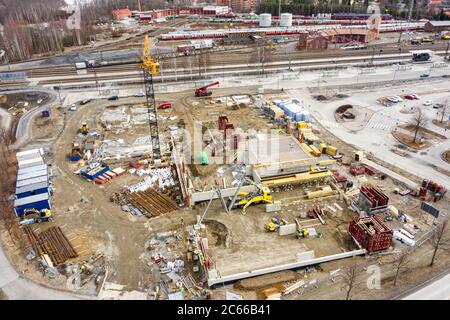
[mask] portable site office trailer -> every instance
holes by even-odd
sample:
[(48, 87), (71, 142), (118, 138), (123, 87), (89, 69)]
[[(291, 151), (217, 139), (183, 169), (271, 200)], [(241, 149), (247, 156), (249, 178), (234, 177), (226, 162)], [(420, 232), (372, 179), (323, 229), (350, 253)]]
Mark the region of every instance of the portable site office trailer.
[(17, 174), (18, 176), (24, 174), (31, 173), (29, 172), (41, 171), (45, 169), (48, 169), (48, 166), (45, 164), (41, 164), (43, 165), (38, 165), (31, 167), (26, 168), (18, 169)]
[(20, 152), (16, 153), (16, 157), (18, 161), (22, 161), (39, 157), (43, 158), (44, 152), (43, 148), (38, 148), (40, 149), (33, 149)]
[(38, 171), (23, 174), (17, 175), (17, 179), (15, 180), (20, 181), (30, 179), (43, 176), (48, 176), (48, 170), (46, 169)]
[(39, 194), (18, 199), (17, 198), (14, 202), (14, 210), (17, 216), (22, 217), (24, 214), (24, 210), (27, 209), (33, 209), (33, 208), (39, 211), (43, 209), (51, 209), (50, 199), (49, 198), (49, 194), (47, 193), (41, 193), (43, 194)]
[(49, 183), (47, 182), (39, 182), (20, 187), (16, 187), (16, 191), (15, 194), (17, 199), (23, 198), (39, 194), (47, 193), (48, 195), (49, 191)]
[(29, 179), (18, 181), (17, 180), (16, 187), (23, 187), (31, 184), (44, 182), (48, 182), (48, 176), (46, 175), (42, 176)]
[(35, 166), (44, 164), (44, 162), (41, 156), (35, 158), (19, 161), (18, 162), (18, 168), (20, 169), (27, 168)]

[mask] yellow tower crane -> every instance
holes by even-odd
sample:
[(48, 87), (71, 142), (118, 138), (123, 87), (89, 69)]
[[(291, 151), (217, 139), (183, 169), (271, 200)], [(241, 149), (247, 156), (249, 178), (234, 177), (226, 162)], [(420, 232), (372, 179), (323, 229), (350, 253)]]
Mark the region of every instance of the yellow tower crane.
[(151, 137), (153, 158), (154, 162), (161, 159), (161, 155), (159, 137), (159, 133), (157, 119), (157, 111), (153, 83), (153, 75), (159, 74), (159, 63), (156, 58), (152, 57), (151, 52), (151, 47), (150, 38), (146, 34), (144, 41), (144, 45), (142, 54), (141, 59), (141, 67), (143, 70), (147, 107), (149, 118), (150, 135)]

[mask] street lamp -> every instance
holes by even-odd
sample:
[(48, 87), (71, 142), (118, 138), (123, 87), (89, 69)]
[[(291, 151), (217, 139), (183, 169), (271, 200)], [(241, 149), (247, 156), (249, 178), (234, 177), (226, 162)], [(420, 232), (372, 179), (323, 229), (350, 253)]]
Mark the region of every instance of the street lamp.
[(394, 71), (393, 82), (395, 80), (396, 74), (399, 69), (399, 66), (397, 66), (397, 67)]

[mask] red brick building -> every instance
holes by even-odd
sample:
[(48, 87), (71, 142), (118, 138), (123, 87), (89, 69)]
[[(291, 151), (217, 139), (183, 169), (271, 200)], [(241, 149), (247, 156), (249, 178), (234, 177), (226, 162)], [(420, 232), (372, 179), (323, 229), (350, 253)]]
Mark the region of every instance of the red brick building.
[(131, 10), (127, 9), (117, 9), (112, 11), (113, 19), (116, 20), (122, 20), (126, 18), (128, 18), (132, 16), (132, 14)]
[(297, 46), (298, 50), (305, 50), (309, 51), (316, 50), (325, 50), (327, 49), (330, 42), (329, 38), (321, 33), (310, 34), (307, 32), (303, 33), (305, 34), (300, 34), (299, 41)]
[(323, 30), (323, 34), (329, 38), (332, 43), (347, 43), (352, 42), (369, 43), (377, 38), (377, 33), (375, 30), (361, 29), (336, 29), (332, 30)]

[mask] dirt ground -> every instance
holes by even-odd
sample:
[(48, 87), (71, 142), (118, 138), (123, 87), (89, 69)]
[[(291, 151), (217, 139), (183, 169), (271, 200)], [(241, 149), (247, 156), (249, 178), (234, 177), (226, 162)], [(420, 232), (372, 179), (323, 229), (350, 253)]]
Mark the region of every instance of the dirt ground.
[(432, 145), (429, 141), (417, 139), (415, 143), (414, 140), (414, 136), (409, 134), (406, 134), (402, 132), (395, 130), (391, 132), (391, 133), (395, 139), (396, 139), (403, 144), (413, 149), (419, 150), (423, 150), (428, 148)]
[(441, 157), (442, 157), (442, 159), (448, 163), (450, 163), (450, 150), (448, 150), (444, 152)]
[[(113, 104), (105, 100), (96, 100), (72, 113), (66, 115), (66, 125), (62, 132), (59, 123), (53, 125), (37, 120), (39, 126), (53, 128), (57, 141), (45, 141), (54, 148), (50, 155), (53, 173), (53, 200), (54, 221), (45, 226), (59, 225), (74, 244), (82, 259), (94, 253), (100, 253), (105, 256), (107, 265), (112, 272), (108, 281), (127, 286), (124, 290), (144, 290), (147, 286), (150, 269), (143, 257), (146, 242), (157, 232), (170, 230), (178, 228), (182, 218), (186, 224), (194, 224), (195, 215), (203, 212), (205, 206), (198, 206), (192, 210), (187, 208), (154, 218), (134, 217), (109, 200), (110, 196), (124, 186), (139, 181), (136, 176), (124, 175), (103, 186), (92, 184), (74, 174), (74, 168), (67, 159), (67, 154), (82, 121), (89, 118), (93, 129), (101, 129), (95, 126), (104, 110)], [(327, 212), (325, 218), (327, 226), (314, 226), (323, 238), (296, 239), (294, 235), (282, 237), (275, 233), (265, 231), (265, 226), (275, 214), (292, 223), (297, 216), (317, 203), (302, 204), (297, 201), (305, 188), (273, 191), (274, 200), (281, 200), (283, 204), (282, 211), (277, 213), (266, 213), (262, 204), (249, 207), (245, 216), (238, 209), (229, 214), (223, 213), (219, 203), (213, 202), (205, 221), (211, 257), (215, 266), (223, 275), (243, 271), (249, 268), (258, 268), (295, 261), (297, 252), (314, 249), (317, 257), (357, 248), (345, 233), (351, 214), (344, 203), (337, 199), (316, 201), (325, 207), (336, 202), (344, 209), (343, 214), (337, 217)], [(264, 128), (269, 123), (248, 106), (245, 113), (253, 112), (250, 117), (241, 117), (242, 110), (234, 110), (224, 106), (204, 107), (210, 103), (192, 105), (192, 91), (173, 94), (158, 94), (158, 100), (173, 102), (173, 108), (158, 113), (167, 116), (176, 116), (176, 120), (164, 120), (161, 124), (162, 131), (184, 119), (187, 128), (191, 130), (195, 121), (202, 121), (207, 128), (216, 126), (217, 114), (212, 115), (207, 112), (216, 112), (227, 115), (232, 123), (246, 127)], [(380, 182), (378, 177), (350, 178), (347, 166), (336, 166), (337, 170), (348, 177), (357, 185), (369, 182), (388, 192), (390, 203), (407, 211), (427, 231), (427, 226), (419, 208), (420, 200), (393, 194), (393, 189), (398, 185), (389, 178)], [(356, 263), (366, 263), (366, 257), (357, 258), (322, 264), (320, 268), (303, 275), (309, 279), (326, 279), (329, 272)], [(322, 292), (320, 287), (301, 296), (293, 294), (288, 298), (313, 299), (329, 297), (343, 298), (337, 283), (330, 282)], [(28, 276), (33, 280), (67, 290), (65, 281), (49, 281), (43, 278), (41, 273), (32, 270), (23, 257), (16, 254), (15, 263), (20, 265), (19, 270), (26, 270)], [(232, 290), (250, 299), (261, 298), (260, 289), (249, 290), (241, 285), (233, 288), (227, 286), (214, 290), (212, 298), (224, 298), (224, 290)], [(337, 147), (342, 154), (351, 155), (354, 150), (324, 130), (316, 133), (324, 141)], [(256, 88), (214, 89), (215, 96), (246, 93), (255, 93)], [(133, 98), (121, 99), (113, 105), (139, 104), (143, 100)], [(200, 168), (195, 174), (209, 178), (214, 170)], [(142, 127), (132, 134), (138, 136), (144, 132)], [(429, 249), (428, 244), (424, 244), (419, 250)], [(45, 139), (45, 135), (33, 142)], [(378, 291), (372, 297), (379, 298)], [(440, 208), (443, 202), (439, 202), (436, 207)], [(110, 139), (119, 137), (111, 134)]]
[(450, 122), (448, 121), (443, 121), (441, 124), (440, 120), (434, 119), (432, 121), (433, 124), (442, 128), (450, 128)]

